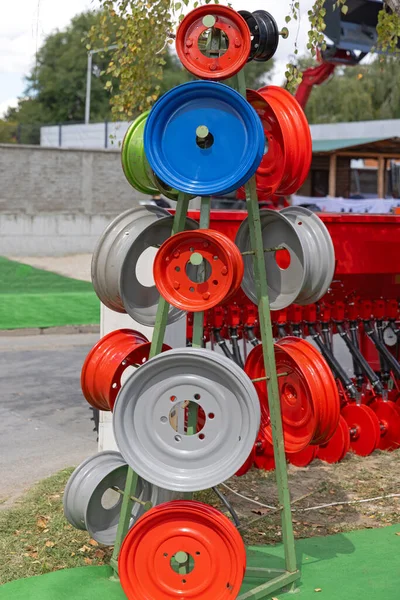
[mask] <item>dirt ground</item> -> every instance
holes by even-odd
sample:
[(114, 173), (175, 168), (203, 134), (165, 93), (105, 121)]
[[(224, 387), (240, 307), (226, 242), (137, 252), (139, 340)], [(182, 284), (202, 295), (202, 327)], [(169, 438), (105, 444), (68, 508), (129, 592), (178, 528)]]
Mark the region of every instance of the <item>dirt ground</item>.
[[(349, 453), (341, 464), (331, 465), (315, 460), (308, 468), (297, 468), (291, 465), (288, 469), (290, 490), (294, 509), (293, 517), (295, 538), (301, 538), (332, 534), (358, 529), (375, 528), (400, 523), (400, 450), (391, 453), (378, 451), (368, 457), (359, 457)], [(266, 544), (279, 542), (282, 536), (278, 511), (273, 511), (253, 504), (236, 496), (221, 486), (220, 490), (224, 493), (235, 509), (241, 522), (241, 530), (247, 544)], [(232, 478), (227, 484), (237, 492), (265, 504), (275, 506), (278, 502), (274, 471), (268, 473), (253, 469), (244, 476)], [(399, 497), (350, 505), (342, 505), (306, 511), (304, 509), (330, 503), (374, 498), (390, 494), (399, 494)], [(195, 496), (210, 502), (220, 509), (222, 506), (211, 490)]]

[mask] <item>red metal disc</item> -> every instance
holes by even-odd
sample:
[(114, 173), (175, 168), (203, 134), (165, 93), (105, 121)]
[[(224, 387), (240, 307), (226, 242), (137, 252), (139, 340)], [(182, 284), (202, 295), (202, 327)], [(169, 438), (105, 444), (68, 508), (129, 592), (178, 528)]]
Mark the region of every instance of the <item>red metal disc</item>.
[[(281, 406), (285, 451), (289, 453), (299, 452), (309, 444), (313, 437), (316, 427), (316, 423), (312, 405), (312, 394), (307, 380), (304, 375), (301, 364), (295, 361), (285, 348), (275, 344), (275, 356), (277, 373), (282, 375), (278, 379)], [(272, 443), (272, 431), (270, 420), (266, 382), (259, 382), (256, 386), (261, 406), (261, 427), (263, 428), (266, 440)], [(253, 379), (265, 376), (262, 345), (258, 345), (249, 354), (245, 366), (245, 372)]]
[[(125, 370), (131, 367), (140, 365), (148, 360), (151, 345), (145, 336), (138, 332), (127, 329), (121, 329), (112, 332), (103, 337), (91, 350), (85, 360), (81, 373), (81, 387), (86, 400), (95, 408), (106, 411), (112, 410), (117, 396), (121, 387), (121, 378)], [(170, 350), (170, 346), (164, 345), (162, 351)]]
[(263, 434), (263, 432), (261, 429), (260, 436), (256, 443), (256, 450), (254, 458), (254, 466), (258, 469), (267, 471), (271, 471), (275, 469), (274, 449), (272, 444), (266, 440)]
[[(215, 80), (221, 80), (226, 79), (234, 75), (243, 68), (249, 57), (251, 46), (251, 38), (250, 31), (244, 19), (235, 11), (227, 6), (215, 5), (211, 6), (201, 6), (188, 13), (179, 26), (176, 37), (176, 51), (183, 65), (190, 73), (202, 79)], [(204, 25), (203, 21), (206, 16), (211, 16), (216, 19), (214, 29), (219, 30), (227, 41), (227, 50), (223, 53), (218, 51), (216, 55), (206, 56), (199, 47), (199, 42), (204, 44), (204, 34), (209, 28), (208, 24)]]
[(281, 129), (274, 113), (268, 103), (261, 94), (253, 90), (247, 90), (247, 99), (256, 111), (260, 118), (263, 124), (266, 141), (266, 151), (256, 173), (256, 181), (257, 191), (263, 193), (267, 196), (272, 196), (280, 186), (284, 173), (286, 159), (284, 143)]
[(351, 442), (350, 447), (351, 451), (360, 456), (368, 456), (377, 448), (376, 427), (376, 417), (374, 418), (373, 412), (366, 406), (352, 403), (347, 405), (342, 409), (341, 413), (349, 428)]
[(239, 477), (245, 475), (252, 467), (254, 463), (254, 460), (256, 451), (254, 446), (248, 458), (244, 464), (243, 463), (242, 467), (234, 474)]
[(378, 448), (381, 450), (386, 450), (391, 451), (400, 447), (400, 410), (397, 405), (389, 401), (377, 400), (369, 406), (378, 418), (381, 432)]
[(325, 360), (316, 348), (311, 344), (305, 340), (295, 337), (287, 337), (280, 340), (278, 344), (286, 349), (298, 362), (302, 364), (305, 372), (305, 376), (312, 391), (313, 405), (317, 425), (314, 436), (312, 440), (312, 445), (320, 445), (328, 442), (335, 432), (339, 423), (340, 411), (340, 400), (336, 383), (331, 370)]
[(238, 596), (243, 580), (246, 567), (246, 555), (244, 543), (238, 531), (228, 518), (208, 505), (196, 502), (178, 500), (157, 506), (146, 513), (136, 522), (127, 535), (121, 548), (118, 562), (120, 581), (128, 600), (176, 600), (176, 598), (186, 598), (192, 600), (230, 600)]
[[(212, 230), (198, 230), (194, 231), (185, 231), (172, 236), (162, 244), (155, 258), (153, 269), (156, 286), (161, 295), (172, 305), (183, 310), (194, 312), (206, 311), (228, 300), (239, 290), (243, 277), (244, 267), (241, 254), (235, 243), (222, 233)], [(203, 269), (204, 281), (198, 284), (200, 265)], [(197, 261), (197, 266), (191, 262)]]
[(288, 454), (287, 457), (288, 461), (295, 466), (300, 467), (305, 467), (309, 465), (318, 455), (318, 446), (312, 446), (310, 445), (300, 452), (292, 454)]
[(339, 424), (334, 434), (329, 442), (319, 447), (318, 454), (318, 458), (325, 462), (332, 464), (340, 462), (348, 451), (346, 449), (350, 442), (350, 437), (348, 425), (342, 416), (340, 416)]
[(295, 98), (285, 89), (275, 86), (266, 86), (258, 90), (271, 107), (275, 114), (281, 128), (284, 142), (286, 156), (285, 169), (285, 174), (279, 187), (276, 193), (283, 194), (291, 194), (296, 192), (303, 184), (307, 176), (310, 169), (312, 157), (312, 145), (310, 129), (307, 119), (301, 107)]

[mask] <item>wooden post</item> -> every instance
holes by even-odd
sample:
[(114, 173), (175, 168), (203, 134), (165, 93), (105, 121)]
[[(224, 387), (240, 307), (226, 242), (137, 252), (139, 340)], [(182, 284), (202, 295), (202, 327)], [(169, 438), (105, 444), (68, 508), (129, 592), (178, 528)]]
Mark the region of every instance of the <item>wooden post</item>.
[(337, 165), (337, 155), (335, 154), (331, 154), (330, 158), (329, 179), (329, 196), (332, 197), (336, 197), (336, 187)]
[(381, 199), (385, 198), (385, 174), (386, 176), (385, 169), (385, 160), (383, 156), (379, 156), (378, 159), (378, 188), (377, 192), (378, 194), (378, 198), (382, 198)]

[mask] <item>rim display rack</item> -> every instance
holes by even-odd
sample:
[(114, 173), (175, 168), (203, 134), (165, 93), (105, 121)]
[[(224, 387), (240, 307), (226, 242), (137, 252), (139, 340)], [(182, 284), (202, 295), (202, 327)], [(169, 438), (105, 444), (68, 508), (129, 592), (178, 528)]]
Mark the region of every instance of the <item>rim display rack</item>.
[[(274, 343), (264, 259), (265, 250), (263, 246), (261, 223), (255, 175), (246, 185), (246, 203), (249, 219), (249, 225), (256, 286), (265, 371), (269, 375), (265, 378), (268, 394), (276, 470), (276, 477), (282, 524), (282, 540), (284, 547), (285, 569), (257, 568), (247, 567), (246, 572), (246, 579), (268, 580), (245, 593), (239, 595), (237, 600), (262, 600), (281, 588), (294, 587), (301, 574), (297, 568), (290, 499), (281, 415), (281, 411), (274, 351)], [(123, 498), (115, 545), (111, 561), (115, 579), (118, 580), (118, 557), (122, 543), (128, 531), (133, 503), (140, 501), (135, 497), (138, 475), (129, 467)], [(164, 298), (160, 296), (150, 354), (150, 359), (161, 352), (166, 329), (169, 305)], [(171, 235), (183, 231), (188, 211), (190, 196), (181, 192), (178, 198)], [(202, 347), (203, 331), (203, 313), (197, 312), (194, 317), (194, 326), (193, 347)], [(200, 229), (208, 229), (210, 224), (211, 198), (203, 197), (201, 201), (200, 222)], [(245, 74), (241, 70), (236, 77), (238, 91), (246, 98)], [(188, 428), (193, 431), (197, 420), (197, 407), (189, 412)], [(185, 495), (190, 498), (192, 494)], [(275, 248), (267, 251), (275, 251)]]

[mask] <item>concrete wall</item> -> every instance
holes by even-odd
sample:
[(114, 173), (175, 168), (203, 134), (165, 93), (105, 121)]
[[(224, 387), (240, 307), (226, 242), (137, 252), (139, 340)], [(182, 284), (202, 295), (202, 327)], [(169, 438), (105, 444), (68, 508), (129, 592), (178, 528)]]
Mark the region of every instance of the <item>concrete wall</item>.
[(36, 146), (6, 145), (0, 144), (0, 255), (57, 255), (92, 252), (99, 235), (112, 218), (121, 212), (136, 205), (147, 197), (138, 193), (127, 183), (122, 170), (119, 150), (78, 150), (47, 148)]

